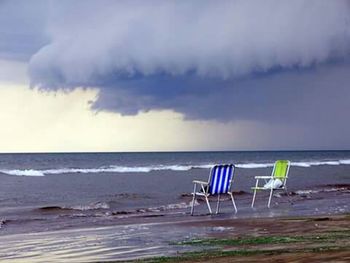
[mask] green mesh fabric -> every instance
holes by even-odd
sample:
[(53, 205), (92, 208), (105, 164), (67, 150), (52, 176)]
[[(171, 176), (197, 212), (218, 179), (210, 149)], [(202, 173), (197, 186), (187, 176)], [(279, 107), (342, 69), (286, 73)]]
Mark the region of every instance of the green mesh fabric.
[(287, 173), (288, 166), (289, 162), (286, 160), (277, 160), (275, 164), (275, 168), (273, 177), (276, 178), (284, 179), (286, 177)]

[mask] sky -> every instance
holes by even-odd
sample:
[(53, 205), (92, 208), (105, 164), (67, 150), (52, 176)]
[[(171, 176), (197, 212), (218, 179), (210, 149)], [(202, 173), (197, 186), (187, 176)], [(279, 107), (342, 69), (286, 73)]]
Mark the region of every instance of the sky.
[(109, 1), (105, 0), (49, 1), (0, 0), (0, 152), (167, 151), (236, 150), (313, 150), (350, 149), (350, 124), (348, 117), (350, 110), (350, 1), (338, 0), (268, 0), (262, 1), (228, 0), (215, 1), (203, 0), (174, 1), (150, 0)]

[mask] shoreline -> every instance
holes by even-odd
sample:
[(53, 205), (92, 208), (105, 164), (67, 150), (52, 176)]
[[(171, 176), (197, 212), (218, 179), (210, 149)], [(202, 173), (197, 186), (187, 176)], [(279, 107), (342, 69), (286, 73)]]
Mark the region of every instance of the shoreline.
[(0, 258), (9, 262), (18, 262), (22, 260), (31, 260), (37, 262), (45, 262), (49, 261), (60, 262), (69, 259), (70, 262), (118, 262), (122, 261), (139, 262), (209, 262), (213, 260), (220, 262), (243, 261), (257, 261), (265, 258), (270, 260), (272, 255), (276, 260), (296, 260), (300, 258), (308, 257), (315, 262), (321, 262), (317, 255), (322, 252), (325, 257), (335, 259), (350, 258), (350, 213), (335, 215), (297, 216), (282, 217), (244, 218), (235, 219), (210, 216), (183, 217), (181, 221), (160, 222), (156, 220), (142, 224), (120, 225), (94, 228), (74, 229), (26, 234), (19, 234), (0, 236)]

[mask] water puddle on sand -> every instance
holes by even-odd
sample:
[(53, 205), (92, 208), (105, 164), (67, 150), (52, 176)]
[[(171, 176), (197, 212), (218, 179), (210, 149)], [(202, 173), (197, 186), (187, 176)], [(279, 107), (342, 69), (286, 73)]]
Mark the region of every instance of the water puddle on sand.
[(92, 229), (79, 229), (27, 234), (17, 234), (0, 237), (0, 259), (9, 262), (19, 262), (24, 260), (27, 262), (64, 262), (69, 259), (69, 262), (83, 262), (107, 260), (124, 260), (156, 256), (176, 254), (178, 252), (184, 252), (190, 249), (182, 246), (171, 245), (169, 240), (181, 240), (201, 236), (198, 234), (190, 234), (187, 228), (175, 227), (173, 224), (161, 223), (155, 224), (126, 225), (122, 226), (103, 227)]

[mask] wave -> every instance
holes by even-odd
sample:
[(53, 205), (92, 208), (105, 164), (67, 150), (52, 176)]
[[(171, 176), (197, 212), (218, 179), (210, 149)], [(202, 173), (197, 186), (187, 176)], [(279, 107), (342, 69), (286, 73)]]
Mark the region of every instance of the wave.
[[(183, 209), (190, 208), (192, 202), (180, 202), (182, 203), (178, 203), (163, 205), (155, 207), (151, 207), (142, 209), (138, 209), (135, 211), (139, 213), (154, 212), (161, 212), (171, 210), (179, 209)], [(199, 202), (196, 200), (194, 205), (197, 206), (199, 205)]]
[[(139, 166), (121, 166), (111, 165), (106, 167), (90, 168), (68, 168), (48, 169), (44, 170), (26, 169), (0, 170), (0, 173), (11, 175), (20, 176), (40, 176), (62, 174), (70, 174), (79, 173), (83, 174), (96, 173), (148, 173), (152, 171), (188, 171), (194, 169), (208, 169), (212, 167), (215, 163), (206, 163), (208, 164), (188, 165), (161, 165)], [(329, 165), (333, 166), (342, 165), (350, 165), (350, 159), (343, 159), (345, 160), (319, 161), (307, 161), (291, 162), (291, 166), (306, 168), (313, 166)], [(237, 163), (236, 166), (237, 168), (246, 169), (253, 169), (266, 168), (273, 167), (274, 163), (269, 162), (267, 163)]]
[[(174, 210), (186, 209), (191, 207), (192, 201), (188, 202), (174, 203), (151, 207), (144, 208), (140, 208), (128, 210), (117, 210), (119, 211), (112, 210), (109, 204), (105, 202), (99, 202), (93, 203), (86, 205), (64, 206), (46, 206), (34, 209), (46, 213), (52, 213), (59, 214), (60, 217), (69, 217), (73, 218), (78, 217), (96, 217), (113, 216), (126, 217), (142, 215), (142, 216), (151, 214), (153, 216), (154, 213), (165, 212), (170, 212)], [(5, 224), (5, 220), (1, 221), (0, 219), (0, 227), (1, 229), (1, 224)], [(198, 207), (199, 202), (196, 200), (194, 205)]]
[(187, 171), (193, 169), (208, 169), (215, 164), (206, 164), (204, 165), (170, 165), (148, 166), (138, 166), (134, 167), (126, 166), (116, 166), (112, 165), (108, 167), (90, 168), (71, 168), (49, 169), (45, 170), (25, 169), (19, 170), (21, 169), (7, 170), (0, 170), (0, 172), (6, 174), (10, 175), (23, 176), (40, 176), (60, 174), (80, 173), (84, 174), (91, 173), (147, 173), (153, 171), (162, 171), (166, 170), (177, 171)]
[(337, 192), (342, 193), (350, 193), (350, 184), (335, 184), (333, 185), (326, 185), (322, 187), (314, 189), (299, 190), (295, 191), (295, 194), (302, 196), (307, 196), (312, 194), (323, 193)]
[(301, 162), (292, 162), (291, 165), (293, 166), (306, 167), (317, 166), (324, 165), (328, 165), (335, 166), (345, 164), (343, 165), (350, 164), (350, 160), (339, 160), (337, 161), (319, 161)]
[(0, 229), (6, 224), (8, 223), (8, 220), (4, 219), (0, 219)]
[(272, 163), (247, 163), (245, 164), (239, 164), (235, 165), (237, 168), (250, 169), (264, 168), (273, 167), (274, 164)]
[(84, 211), (95, 210), (106, 209), (110, 209), (110, 207), (108, 203), (104, 202), (96, 202), (94, 203), (93, 203), (85, 205), (65, 206), (48, 206), (40, 207), (39, 210), (44, 211), (64, 211), (75, 210)]
[(6, 174), (10, 175), (23, 176), (43, 176), (46, 175), (42, 172), (44, 171), (30, 169), (18, 170), (20, 169), (16, 169), (14, 170), (0, 170), (0, 172)]

